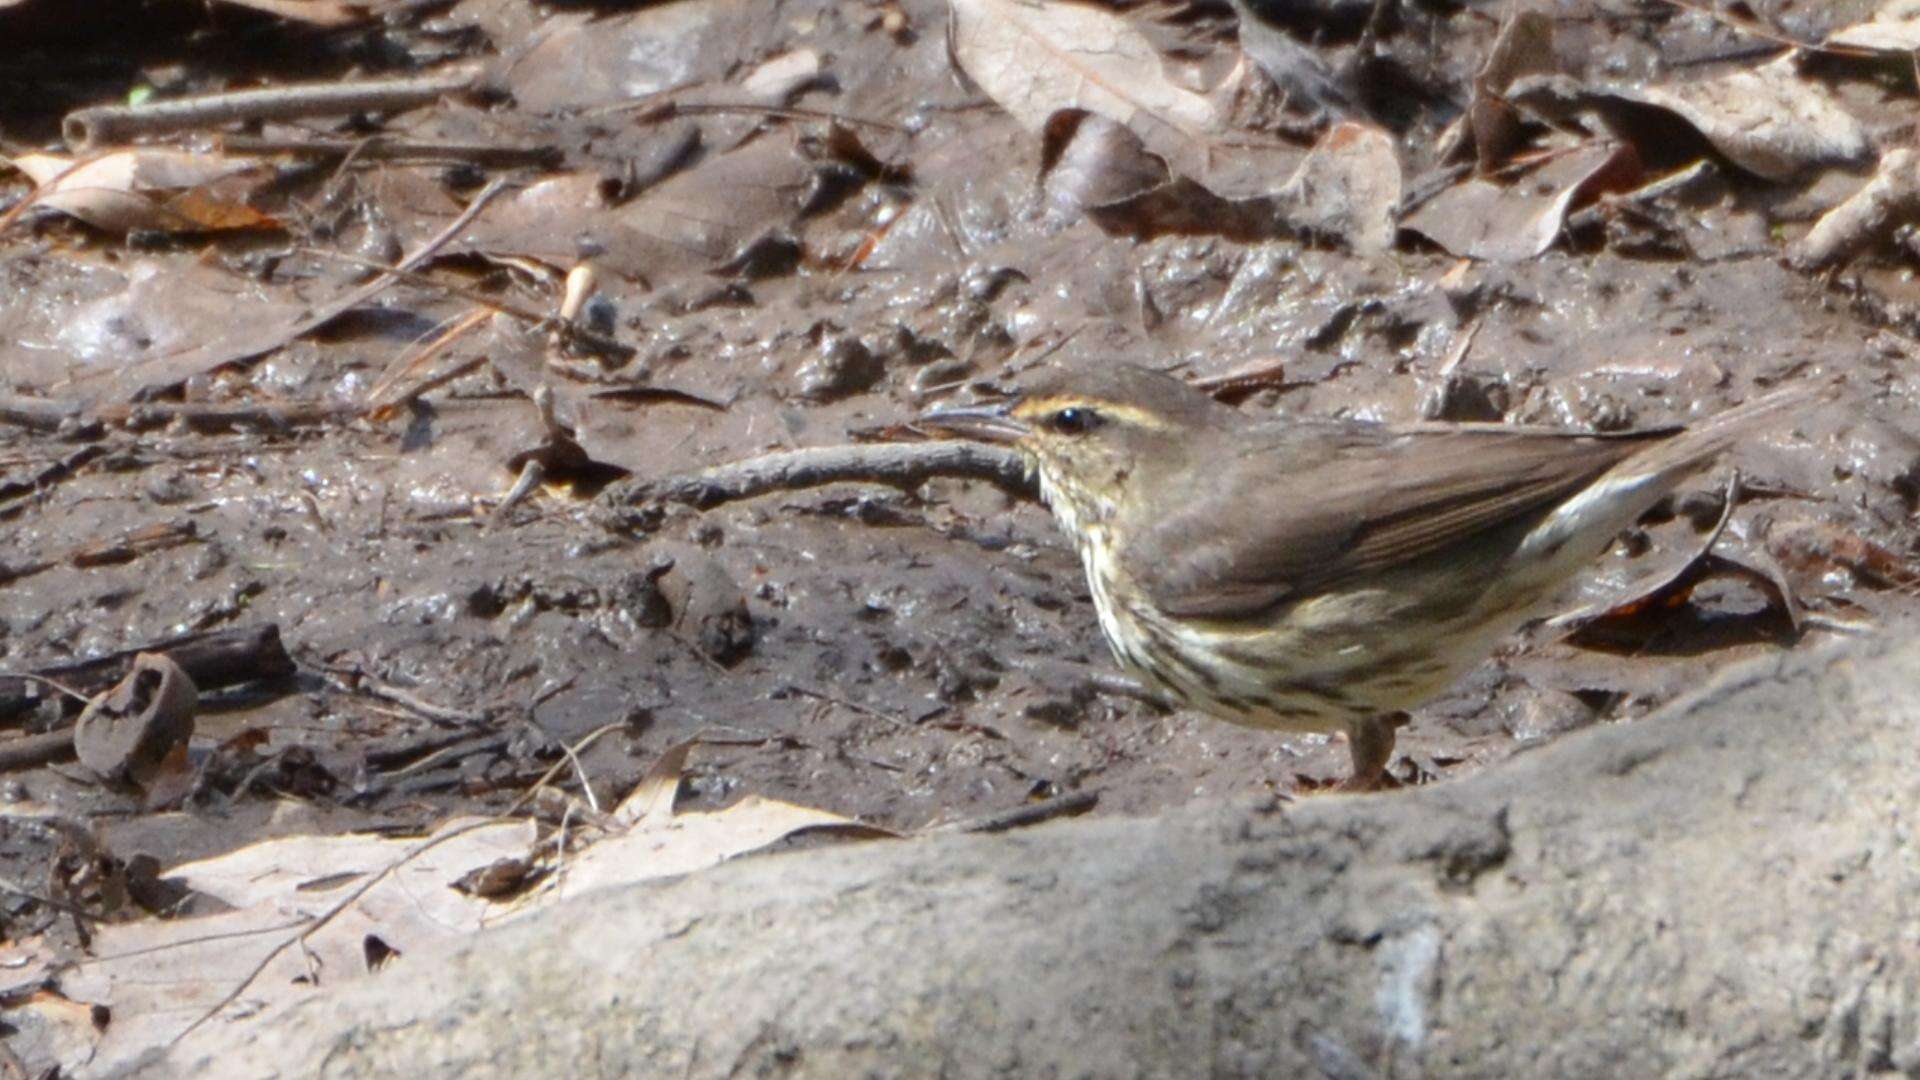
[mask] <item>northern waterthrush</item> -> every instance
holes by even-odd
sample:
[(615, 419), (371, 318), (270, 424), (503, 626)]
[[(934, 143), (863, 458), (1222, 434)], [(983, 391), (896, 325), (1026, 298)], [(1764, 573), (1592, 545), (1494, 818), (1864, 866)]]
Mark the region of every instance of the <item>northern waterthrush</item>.
[(1058, 378), (1003, 406), (935, 410), (923, 422), (969, 437), (1013, 445), (1028, 459), (1054, 516), (1078, 546), (1104, 636), (1122, 666), (1177, 701), (1241, 725), (1293, 731), (1348, 731), (1353, 767), (1348, 789), (1380, 787), (1404, 711), (1441, 692), (1549, 601), (1556, 590), (1684, 479), (1704, 468), (1734, 440), (1814, 395), (1798, 390), (1777, 392), (1688, 428), (1605, 434), (1487, 424), (1392, 425), (1333, 419), (1253, 418), (1165, 374), (1117, 364), (1097, 372)]

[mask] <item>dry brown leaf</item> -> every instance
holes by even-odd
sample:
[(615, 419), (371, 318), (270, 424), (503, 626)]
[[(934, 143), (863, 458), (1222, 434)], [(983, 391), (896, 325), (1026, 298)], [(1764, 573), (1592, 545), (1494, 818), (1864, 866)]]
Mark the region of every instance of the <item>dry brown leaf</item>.
[[(288, 837), (252, 845), (226, 855), (176, 867), (167, 874), (240, 909), (210, 917), (111, 924), (100, 927), (92, 950), (97, 957), (59, 980), (63, 993), (80, 1000), (111, 1006), (113, 1018), (99, 1051), (107, 1063), (172, 1039), (243, 984), (265, 962), (238, 1002), (255, 1008), (365, 973), (370, 967), (369, 940), (401, 953), (479, 929), (499, 908), (448, 887), (464, 873), (502, 858), (526, 853), (537, 836), (533, 823), (468, 818), (449, 821), (427, 839), (361, 835)], [(281, 946), (335, 908), (353, 891), (384, 872), (366, 891), (291, 949)]]
[(1550, 248), (1561, 232), (1569, 209), (1579, 200), (1600, 190), (1630, 187), (1637, 170), (1632, 149), (1621, 143), (1593, 142), (1561, 153), (1515, 182), (1500, 184), (1489, 178), (1473, 177), (1436, 195), (1403, 223), (1407, 229), (1420, 233), (1455, 255), (1499, 261), (1517, 261), (1536, 257)]
[(967, 76), (1030, 132), (1040, 133), (1054, 113), (1067, 109), (1086, 110), (1132, 128), (1154, 152), (1177, 162), (1192, 151), (1179, 143), (1202, 141), (1222, 128), (1223, 119), (1213, 100), (1170, 79), (1155, 48), (1127, 19), (1089, 5), (1051, 0), (951, 0), (950, 49)]
[(870, 835), (879, 833), (839, 814), (752, 795), (719, 812), (674, 814), (671, 807), (692, 742), (671, 748), (604, 824), (609, 830), (563, 858), (542, 888), (499, 903), (466, 886), (472, 874), (514, 859), (529, 866), (542, 862), (538, 828), (533, 822), (468, 818), (448, 821), (426, 839), (363, 835), (286, 837), (177, 867), (165, 875), (238, 909), (204, 918), (112, 924), (100, 927), (93, 950), (97, 957), (62, 976), (59, 989), (70, 999), (111, 1006), (113, 1020), (95, 1060), (110, 1063), (172, 1039), (245, 986), (234, 1007), (259, 1009), (376, 969), (385, 959), (521, 917), (584, 891), (698, 871), (810, 827), (850, 827)]
[(118, 150), (90, 159), (29, 152), (9, 160), (39, 186), (30, 205), (63, 213), (106, 231), (123, 232), (138, 228), (168, 231), (204, 231), (271, 226), (273, 219), (247, 206), (244, 199), (260, 169), (257, 161), (163, 148), (140, 148)]
[(1328, 131), (1278, 194), (1292, 201), (1290, 216), (1295, 225), (1321, 236), (1337, 236), (1358, 254), (1379, 254), (1393, 246), (1398, 226), (1398, 210), (1402, 195), (1402, 175), (1392, 137), (1378, 128), (1352, 122), (1337, 124)]
[(1828, 36), (1825, 42), (1828, 46), (1861, 49), (1894, 55), (1904, 55), (1920, 49), (1920, 0), (1889, 0), (1867, 20), (1839, 29)]
[(1084, 214), (1108, 233), (1139, 238), (1166, 235), (1219, 235), (1251, 243), (1291, 233), (1288, 201), (1270, 195), (1237, 200), (1224, 198), (1187, 176), (1176, 176), (1162, 157), (1149, 151), (1133, 130), (1104, 116), (1077, 109), (1060, 111), (1049, 125), (1043, 150), (1043, 185), (1055, 209)]
[(1716, 149), (1736, 165), (1762, 178), (1781, 181), (1813, 166), (1857, 162), (1872, 150), (1866, 130), (1823, 85), (1801, 76), (1791, 55), (1759, 67), (1705, 80), (1644, 88), (1614, 88), (1615, 95), (1672, 111), (1700, 132)]
[(1517, 144), (1522, 119), (1515, 107), (1503, 99), (1504, 92), (1515, 80), (1530, 75), (1550, 73), (1556, 70), (1552, 19), (1540, 12), (1523, 10), (1516, 6), (1502, 27), (1483, 67), (1474, 80), (1472, 101), (1463, 122), (1471, 133), (1478, 169), (1485, 174), (1501, 164)]
[(1188, 177), (1175, 175), (1163, 159), (1147, 150), (1135, 131), (1106, 117), (1080, 110), (1064, 110), (1052, 119), (1045, 134), (1042, 175), (1045, 192), (1055, 209), (1084, 214), (1109, 233), (1140, 238), (1169, 234), (1222, 236), (1248, 242), (1302, 235), (1317, 239), (1339, 239), (1363, 254), (1379, 253), (1393, 245), (1400, 194), (1400, 170), (1391, 140), (1385, 133), (1361, 124), (1343, 123), (1331, 129), (1288, 181), (1270, 194), (1231, 199)]

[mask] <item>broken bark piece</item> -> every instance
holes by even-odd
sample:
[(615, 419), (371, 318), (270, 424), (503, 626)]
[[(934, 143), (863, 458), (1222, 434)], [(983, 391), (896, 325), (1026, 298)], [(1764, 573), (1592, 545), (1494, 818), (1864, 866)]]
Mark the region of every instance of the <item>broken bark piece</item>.
[(163, 773), (169, 757), (184, 749), (193, 734), (199, 692), (190, 676), (165, 654), (141, 653), (134, 658), (132, 671), (114, 687), (92, 700), (75, 725), (72, 742), (81, 764), (112, 784), (130, 784), (145, 791)]

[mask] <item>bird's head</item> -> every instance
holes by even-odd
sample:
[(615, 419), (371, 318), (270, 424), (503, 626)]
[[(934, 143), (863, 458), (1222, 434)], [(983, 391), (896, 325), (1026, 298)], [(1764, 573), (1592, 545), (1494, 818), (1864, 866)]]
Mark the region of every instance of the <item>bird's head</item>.
[(938, 409), (921, 416), (922, 424), (970, 438), (1013, 446), (1027, 457), (1038, 476), (1045, 499), (1071, 530), (1112, 519), (1143, 490), (1153, 490), (1185, 468), (1202, 435), (1220, 429), (1234, 411), (1172, 376), (1117, 362), (1093, 373), (1075, 372), (1049, 379), (1009, 402), (992, 406)]

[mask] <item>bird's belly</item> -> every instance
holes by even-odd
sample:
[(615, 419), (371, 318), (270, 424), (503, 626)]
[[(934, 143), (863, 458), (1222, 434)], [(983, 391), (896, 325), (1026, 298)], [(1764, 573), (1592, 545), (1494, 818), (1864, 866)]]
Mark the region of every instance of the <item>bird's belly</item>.
[(1242, 726), (1298, 731), (1335, 731), (1365, 717), (1415, 707), (1446, 690), (1526, 617), (1524, 598), (1505, 597), (1490, 611), (1486, 593), (1458, 596), (1449, 602), (1410, 606), (1405, 597), (1431, 594), (1392, 585), (1323, 595), (1298, 603), (1261, 626), (1168, 619), (1153, 611), (1127, 606), (1116, 597), (1138, 591), (1113, 588), (1104, 575), (1090, 572), (1089, 579), (1104, 635), (1120, 665), (1187, 704)]

